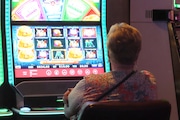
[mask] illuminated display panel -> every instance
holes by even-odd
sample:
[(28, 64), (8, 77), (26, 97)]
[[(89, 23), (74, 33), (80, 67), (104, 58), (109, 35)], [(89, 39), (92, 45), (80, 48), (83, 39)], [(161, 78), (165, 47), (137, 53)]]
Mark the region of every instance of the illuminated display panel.
[[(78, 78), (91, 73), (102, 73), (106, 71), (110, 71), (110, 66), (108, 60), (108, 55), (106, 43), (107, 34), (106, 27), (106, 0), (46, 0), (42, 1), (42, 0), (37, 1), (35, 0), (5, 0), (5, 18), (6, 40), (7, 38), (6, 44), (8, 68), (8, 79), (9, 83), (13, 85), (19, 82), (28, 80), (32, 80), (32, 78), (38, 78), (38, 80), (51, 79), (65, 79), (77, 77)], [(82, 16), (75, 19), (73, 18), (67, 18), (67, 14), (65, 13), (70, 11), (63, 11), (63, 19), (57, 19), (51, 16), (45, 15), (43, 9), (41, 9), (42, 13), (46, 16), (44, 19), (34, 19), (38, 17), (26, 17), (17, 17), (16, 12), (17, 14), (17, 9), (21, 10), (21, 8), (25, 10), (18, 13), (24, 12), (27, 16), (26, 12), (31, 9), (26, 9), (25, 8), (30, 6), (32, 2), (35, 5), (42, 5), (43, 2), (47, 2), (49, 1), (60, 2), (68, 8), (68, 4), (76, 2), (80, 4), (80, 2), (88, 4), (93, 8), (88, 12), (83, 18)], [(21, 36), (18, 33), (19, 29), (23, 27), (28, 30), (32, 31), (32, 36), (27, 37)], [(92, 16), (95, 12), (99, 16), (98, 20), (90, 21), (83, 21), (85, 16), (92, 14)], [(70, 58), (69, 55), (72, 51), (78, 51), (82, 54), (82, 58)], [(70, 41), (75, 43), (79, 41), (79, 48), (69, 48)], [(89, 41), (89, 45), (93, 43), (95, 47), (84, 47), (86, 39), (87, 37)], [(70, 32), (74, 34), (73, 32), (78, 30), (79, 32), (77, 38), (68, 35)], [(94, 36), (85, 36), (87, 30), (95, 33)], [(64, 57), (64, 59), (60, 58), (55, 58), (55, 54), (62, 54)], [(61, 44), (61, 43), (65, 45), (63, 49), (57, 46)], [(29, 2), (28, 6), (24, 7), (25, 3)], [(27, 55), (23, 55), (23, 52), (30, 54)], [(44, 48), (41, 46), (47, 46), (45, 45), (49, 46)], [(27, 44), (28, 40), (31, 45)], [(46, 34), (45, 36), (41, 36), (42, 34)], [(26, 44), (22, 45), (24, 41), (27, 41), (24, 43)], [(22, 48), (26, 46), (30, 48)], [(77, 30), (70, 30), (74, 28)], [(74, 57), (78, 57), (76, 54)], [(39, 43), (41, 44), (38, 48)], [(62, 34), (63, 36), (58, 36)], [(39, 33), (39, 37), (37, 36)], [(31, 59), (31, 55), (33, 56)], [(93, 55), (95, 56), (93, 59)]]
[(100, 21), (100, 0), (12, 0), (12, 4), (11, 5), (12, 9), (11, 14), (11, 20), (14, 21)]
[(180, 8), (180, 0), (174, 0), (174, 8)]
[(100, 26), (41, 26), (35, 26), (13, 25), (12, 27), (13, 49), (13, 53), (15, 73), (15, 77), (18, 78), (41, 77), (59, 77), (59, 76), (63, 77), (84, 76), (93, 73), (95, 74), (104, 72), (103, 48), (102, 43), (101, 30)]

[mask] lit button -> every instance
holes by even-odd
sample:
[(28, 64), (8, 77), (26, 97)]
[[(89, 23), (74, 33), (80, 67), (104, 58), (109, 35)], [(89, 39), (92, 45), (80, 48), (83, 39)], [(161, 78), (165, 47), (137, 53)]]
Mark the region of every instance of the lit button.
[(8, 112), (8, 109), (4, 108), (1, 108), (0, 111), (0, 113), (3, 113)]

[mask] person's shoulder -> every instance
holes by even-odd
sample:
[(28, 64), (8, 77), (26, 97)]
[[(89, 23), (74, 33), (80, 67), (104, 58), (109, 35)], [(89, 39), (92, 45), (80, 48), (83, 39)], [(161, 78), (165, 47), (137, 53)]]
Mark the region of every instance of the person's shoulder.
[(151, 81), (150, 82), (153, 84), (156, 84), (156, 80), (154, 74), (153, 75), (150, 71), (146, 70), (142, 70), (138, 72), (147, 79)]
[(86, 80), (92, 80), (97, 79), (101, 79), (105, 78), (109, 76), (112, 76), (112, 73), (110, 72), (105, 72), (107, 73), (97, 74), (91, 74), (84, 77)]
[(84, 78), (86, 81), (87, 82), (96, 82), (96, 83), (104, 81), (102, 82), (104, 82), (109, 80), (113, 78), (112, 73), (110, 72), (105, 72), (107, 73), (97, 74), (91, 74), (84, 77)]

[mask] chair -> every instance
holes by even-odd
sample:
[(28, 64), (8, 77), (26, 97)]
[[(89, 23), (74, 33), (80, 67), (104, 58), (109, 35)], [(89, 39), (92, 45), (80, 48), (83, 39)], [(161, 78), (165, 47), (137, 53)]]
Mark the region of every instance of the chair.
[(138, 102), (120, 102), (116, 101), (104, 102), (87, 102), (84, 104), (83, 105), (79, 113), (78, 120), (168, 120), (170, 119), (171, 107), (170, 103), (168, 101), (162, 100), (154, 100), (156, 101)]

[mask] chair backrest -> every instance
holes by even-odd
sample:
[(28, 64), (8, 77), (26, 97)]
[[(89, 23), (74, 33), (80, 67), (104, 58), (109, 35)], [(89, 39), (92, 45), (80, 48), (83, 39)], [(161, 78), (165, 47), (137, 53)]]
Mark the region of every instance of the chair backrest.
[(171, 107), (170, 103), (168, 101), (162, 100), (154, 100), (156, 101), (137, 102), (120, 102), (116, 101), (102, 102), (86, 102), (82, 107), (80, 111), (78, 116), (78, 120), (168, 120), (170, 119)]

